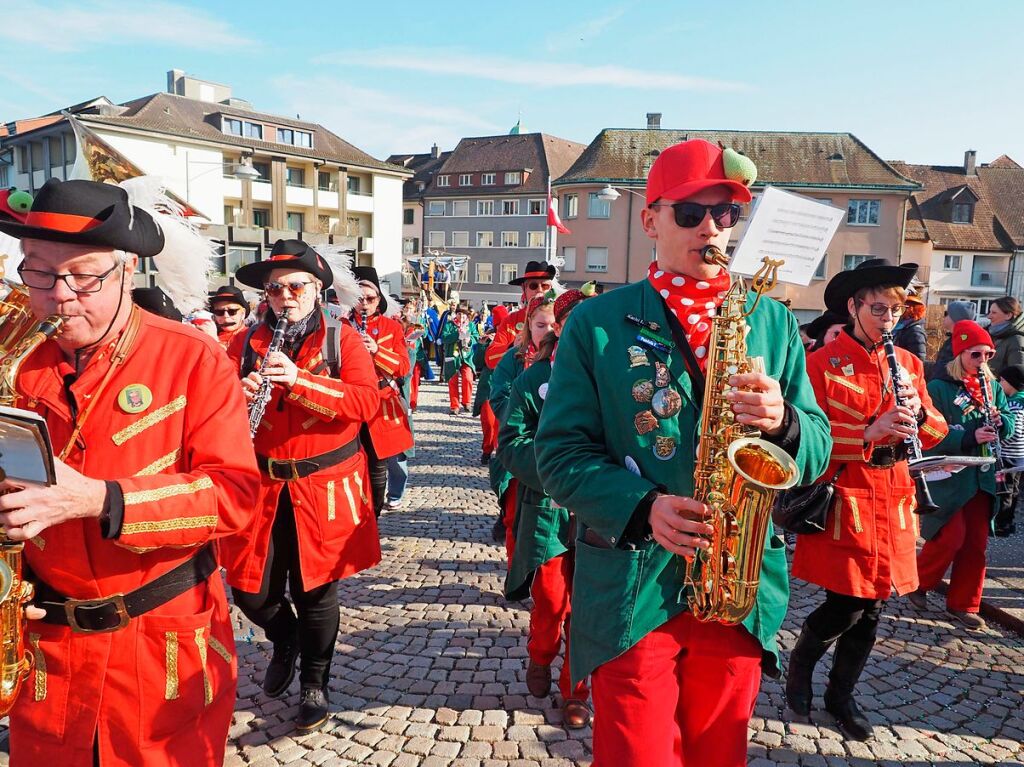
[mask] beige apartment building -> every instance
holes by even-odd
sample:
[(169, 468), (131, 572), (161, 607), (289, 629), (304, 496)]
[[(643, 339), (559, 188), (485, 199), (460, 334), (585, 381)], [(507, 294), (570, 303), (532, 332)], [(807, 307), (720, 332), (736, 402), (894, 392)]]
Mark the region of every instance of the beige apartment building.
[[(654, 244), (644, 233), (640, 221), (647, 172), (660, 151), (671, 144), (697, 137), (741, 151), (757, 164), (759, 175), (752, 191), (755, 196), (768, 184), (827, 202), (848, 212), (809, 288), (781, 284), (770, 295), (788, 301), (801, 323), (822, 313), (824, 287), (833, 275), (873, 256), (900, 261), (909, 196), (919, 185), (895, 170), (850, 133), (675, 130), (660, 128), (660, 115), (649, 114), (647, 129), (603, 129), (568, 171), (554, 182), (563, 221), (573, 232), (559, 237), (559, 255), (564, 261), (560, 279), (572, 285), (595, 279), (612, 288), (644, 278), (655, 255)], [(734, 229), (734, 242), (743, 234), (744, 221)], [(611, 201), (608, 186), (620, 195)]]

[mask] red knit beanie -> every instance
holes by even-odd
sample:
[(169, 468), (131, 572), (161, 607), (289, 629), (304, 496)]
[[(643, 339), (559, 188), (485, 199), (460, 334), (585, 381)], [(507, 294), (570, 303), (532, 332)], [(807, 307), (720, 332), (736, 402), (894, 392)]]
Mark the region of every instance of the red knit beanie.
[(995, 346), (989, 333), (976, 322), (969, 320), (960, 320), (954, 324), (952, 332), (952, 351), (955, 356), (970, 348), (982, 344), (994, 349)]

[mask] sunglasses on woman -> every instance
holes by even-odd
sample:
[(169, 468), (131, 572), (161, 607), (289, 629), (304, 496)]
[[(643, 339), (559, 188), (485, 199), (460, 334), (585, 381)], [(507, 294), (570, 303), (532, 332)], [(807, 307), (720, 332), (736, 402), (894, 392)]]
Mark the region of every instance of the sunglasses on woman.
[(285, 289), (289, 290), (291, 294), (297, 296), (302, 294), (306, 286), (313, 284), (311, 281), (292, 281), (294, 282), (283, 283), (277, 282), (265, 283), (263, 287), (266, 294), (273, 297), (277, 297), (282, 295)]
[(972, 360), (984, 359), (986, 361), (990, 360), (994, 357), (995, 353), (994, 351), (969, 351), (968, 354)]
[(704, 219), (707, 213), (710, 213), (717, 226), (723, 229), (732, 228), (740, 218), (741, 206), (735, 203), (723, 203), (712, 205), (704, 205), (692, 202), (677, 202), (675, 203), (651, 203), (650, 208), (663, 207), (667, 206), (673, 209), (676, 224), (682, 228), (693, 228), (699, 225)]

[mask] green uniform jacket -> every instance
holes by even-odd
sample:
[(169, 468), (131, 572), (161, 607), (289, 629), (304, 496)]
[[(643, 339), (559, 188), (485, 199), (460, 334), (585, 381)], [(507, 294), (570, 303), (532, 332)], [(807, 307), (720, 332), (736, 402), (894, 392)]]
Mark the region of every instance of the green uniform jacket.
[[(513, 346), (508, 349), (494, 369), (490, 378), (490, 388), (489, 401), (499, 425), (503, 422), (505, 409), (511, 391), (512, 383), (524, 369), (523, 361), (516, 355), (517, 349)], [(503, 497), (512, 479), (512, 475), (500, 460), (492, 459), (489, 465), (489, 476), (491, 487), (500, 501)]]
[(516, 600), (528, 598), (534, 571), (543, 564), (567, 551), (569, 543), (569, 510), (553, 503), (543, 490), (537, 471), (534, 441), (551, 371), (551, 363), (546, 360), (533, 364), (514, 381), (498, 438), (498, 457), (518, 481), (515, 547), (505, 583), (505, 594), (508, 599)]
[(441, 335), (444, 352), (444, 363), (442, 373), (442, 380), (447, 383), (463, 366), (472, 367), (472, 358), (473, 350), (478, 338), (476, 323), (470, 322), (468, 326), (469, 341), (467, 347), (461, 343), (459, 337), (459, 327), (449, 319), (445, 322)]
[[(935, 407), (945, 418), (950, 428), (946, 437), (925, 455), (988, 456), (992, 454), (988, 445), (975, 445), (973, 433), (983, 425), (984, 416), (980, 408), (975, 406), (962, 383), (949, 378), (947, 373), (928, 382), (928, 391)], [(995, 473), (992, 466), (966, 468), (943, 480), (928, 482), (932, 499), (940, 508), (934, 513), (920, 516), (921, 535), (926, 540), (933, 539), (953, 515), (980, 491), (991, 496), (993, 512), (995, 508)], [(1013, 431), (1014, 419), (1008, 408), (1004, 392), (998, 382), (989, 382), (993, 405), (1000, 410), (1003, 424), (1000, 435), (1005, 437)]]
[(479, 417), (482, 411), (483, 403), (488, 401), (490, 393), (490, 383), (493, 371), (485, 364), (484, 356), (493, 339), (486, 339), (476, 344), (473, 349), (472, 362), (477, 375), (477, 384), (474, 399), (472, 413), (473, 417)]
[[(692, 496), (699, 413), (681, 352), (656, 351), (637, 342), (639, 328), (625, 318), (628, 313), (659, 326), (658, 333), (671, 343), (664, 302), (646, 280), (586, 301), (574, 310), (560, 338), (553, 373), (536, 440), (539, 475), (546, 492), (576, 515), (578, 526), (572, 624), (572, 678), (577, 683), (599, 665), (622, 654), (651, 631), (687, 609), (681, 560), (653, 541), (625, 545), (620, 538), (640, 500), (659, 485), (678, 496)], [(795, 408), (800, 431), (796, 460), (804, 484), (813, 482), (825, 470), (832, 446), (828, 421), (818, 405), (805, 371), (805, 357), (794, 316), (778, 302), (764, 298), (749, 319), (748, 355), (763, 357), (767, 375), (781, 382), (783, 398)], [(766, 651), (767, 672), (775, 673), (778, 661), (775, 637), (787, 608), (789, 591), (784, 542), (769, 529), (756, 605), (743, 624)], [(635, 418), (652, 407), (633, 398), (634, 385), (655, 379), (655, 363), (667, 362), (671, 386), (683, 399), (677, 415), (658, 419), (655, 430), (639, 434)], [(584, 527), (593, 531), (615, 548), (599, 548), (583, 543)], [(657, 445), (665, 455), (674, 445), (674, 453), (662, 460), (653, 451)]]

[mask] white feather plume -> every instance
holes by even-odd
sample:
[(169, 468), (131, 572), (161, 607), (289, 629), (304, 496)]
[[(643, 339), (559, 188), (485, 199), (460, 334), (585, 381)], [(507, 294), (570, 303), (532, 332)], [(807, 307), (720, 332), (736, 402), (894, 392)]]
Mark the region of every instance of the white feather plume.
[(184, 215), (183, 208), (166, 195), (166, 187), (158, 177), (140, 176), (123, 181), (119, 184), (127, 193), (131, 204), (149, 213), (164, 236), (165, 242), (163, 250), (154, 257), (158, 272), (156, 282), (170, 298), (177, 309), (186, 315), (206, 307), (208, 295), (208, 278), (217, 249), (213, 242), (202, 235), (194, 222)]
[(334, 280), (331, 286), (335, 290), (344, 316), (348, 315), (353, 310), (361, 295), (360, 288), (352, 270), (354, 255), (351, 249), (336, 245), (318, 245), (313, 248), (328, 264), (332, 271)]

